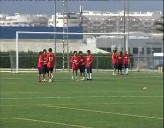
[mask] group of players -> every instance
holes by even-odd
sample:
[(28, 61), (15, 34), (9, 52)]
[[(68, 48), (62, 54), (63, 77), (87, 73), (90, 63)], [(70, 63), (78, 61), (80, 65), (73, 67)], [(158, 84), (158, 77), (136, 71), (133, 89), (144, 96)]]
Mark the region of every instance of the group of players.
[[(70, 61), (72, 65), (72, 80), (78, 80), (78, 70), (80, 70), (81, 81), (85, 79), (85, 69), (87, 69), (87, 80), (92, 80), (92, 63), (94, 58), (93, 57), (90, 50), (87, 51), (87, 56), (84, 56), (82, 51), (78, 51), (80, 52), (78, 54), (77, 51), (74, 51), (72, 57), (71, 55)], [(52, 53), (52, 48), (48, 48), (48, 54), (46, 49), (43, 49), (45, 50), (39, 52), (38, 63), (38, 81), (41, 82), (46, 82), (46, 74), (48, 74), (49, 80), (49, 82), (53, 82), (54, 79), (53, 74), (53, 70), (55, 65), (56, 59), (56, 57), (54, 53)]]
[(85, 69), (87, 69), (87, 80), (92, 80), (92, 65), (94, 58), (92, 55), (90, 50), (87, 50), (87, 56), (84, 56), (82, 51), (78, 51), (80, 52), (78, 54), (76, 50), (75, 52), (74, 50), (73, 55), (70, 60), (70, 61), (72, 65), (72, 80), (78, 80), (78, 68), (80, 71), (81, 80), (84, 80), (85, 78)]
[[(85, 69), (87, 69), (87, 80), (92, 80), (92, 64), (94, 60), (94, 58), (90, 50), (87, 50), (87, 56), (84, 56), (82, 51), (79, 51), (77, 54), (77, 51), (74, 51), (72, 57), (71, 55), (70, 61), (72, 65), (72, 80), (78, 80), (78, 70), (80, 70), (80, 75), (81, 79), (79, 80), (84, 80), (85, 78)], [(46, 80), (46, 74), (48, 74), (49, 80), (49, 82), (53, 82), (53, 72), (56, 60), (56, 57), (54, 53), (52, 53), (52, 48), (48, 48), (48, 53), (46, 49), (42, 50), (44, 51), (39, 52), (38, 65), (38, 81), (41, 82), (41, 81), (45, 82)], [(128, 67), (130, 62), (130, 58), (127, 52), (123, 53), (121, 50), (118, 54), (116, 50), (114, 50), (112, 54), (112, 61), (114, 70), (113, 71), (113, 75), (122, 75), (123, 66), (124, 66), (125, 74), (128, 75)], [(117, 70), (117, 74), (115, 73)]]
[[(124, 55), (122, 51), (121, 50), (118, 54), (116, 50), (114, 50), (112, 54), (112, 60), (114, 71), (113, 70), (113, 75), (120, 75), (118, 74), (122, 75), (123, 66), (124, 66), (125, 74), (128, 75), (128, 69), (130, 61), (130, 58), (129, 54), (125, 51)], [(117, 74), (114, 73), (117, 71)]]
[(48, 53), (46, 49), (43, 49), (45, 50), (39, 52), (38, 63), (38, 81), (41, 82), (46, 82), (46, 74), (48, 74), (49, 80), (49, 82), (53, 82), (53, 72), (56, 59), (56, 57), (54, 53), (52, 53), (52, 48), (49, 48), (48, 51)]

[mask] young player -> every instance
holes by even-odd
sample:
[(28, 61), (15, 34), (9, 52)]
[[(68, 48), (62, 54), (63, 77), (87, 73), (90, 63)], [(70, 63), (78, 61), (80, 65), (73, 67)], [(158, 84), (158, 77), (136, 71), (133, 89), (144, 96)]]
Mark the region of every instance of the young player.
[(43, 52), (41, 51), (39, 52), (38, 63), (38, 67), (37, 65), (38, 69), (38, 82), (41, 82), (41, 78), (43, 73)]
[(94, 59), (92, 55), (91, 56), (91, 51), (89, 50), (87, 50), (87, 57), (86, 61), (87, 75), (87, 80), (92, 80), (92, 64)]
[(73, 53), (73, 57), (72, 55), (70, 62), (72, 63), (72, 80), (77, 80), (78, 79), (77, 76), (78, 67), (79, 59), (77, 55), (77, 51), (74, 51)]
[(47, 60), (48, 62), (47, 54), (47, 50), (45, 48), (43, 51), (43, 62), (44, 60), (43, 67), (43, 82), (46, 82), (46, 79), (45, 76), (47, 72), (49, 77), (49, 72), (47, 66)]
[(85, 76), (85, 63), (86, 59), (83, 55), (83, 52), (81, 51), (79, 51), (79, 62), (80, 76), (83, 78), (80, 80), (84, 80)]
[(113, 75), (117, 75), (115, 73), (117, 69), (118, 65), (117, 64), (117, 51), (115, 50), (113, 50), (112, 57), (112, 62), (114, 70), (113, 71)]
[(53, 71), (55, 63), (56, 57), (54, 54), (53, 52), (52, 54), (52, 48), (49, 48), (48, 50), (49, 54), (48, 52), (47, 57), (48, 60), (47, 65), (49, 72), (49, 82), (53, 82)]
[(121, 74), (122, 76), (122, 72), (123, 62), (123, 55), (122, 51), (120, 51), (118, 57), (118, 75)]
[(128, 53), (126, 52), (128, 51), (125, 51), (124, 56), (124, 62), (125, 74), (128, 75), (128, 69), (130, 61), (130, 57)]

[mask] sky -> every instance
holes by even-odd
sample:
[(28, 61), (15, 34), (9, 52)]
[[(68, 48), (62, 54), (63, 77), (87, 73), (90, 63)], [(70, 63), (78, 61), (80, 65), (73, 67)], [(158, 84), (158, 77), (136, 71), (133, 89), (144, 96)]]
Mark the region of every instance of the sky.
[[(0, 13), (10, 14), (11, 15), (15, 13), (34, 14), (46, 14), (50, 15), (54, 14), (55, 6), (54, 1), (50, 0), (34, 0), (28, 1), (30, 0), (23, 1), (25, 0), (19, 1), (12, 1), (0, 0)], [(101, 11), (116, 12), (124, 9), (124, 1), (122, 0), (111, 0), (103, 1), (99, 0), (95, 1), (85, 1), (76, 0), (72, 1), (68, 1), (68, 12), (79, 12), (80, 5), (83, 6), (83, 10), (92, 11)], [(125, 5), (127, 6), (128, 5), (130, 11), (146, 12), (147, 11), (162, 11), (163, 13), (163, 0), (130, 0), (127, 2), (129, 0), (124, 0), (126, 1)], [(58, 12), (62, 12), (63, 10), (62, 1), (57, 1), (56, 4), (56, 11)]]

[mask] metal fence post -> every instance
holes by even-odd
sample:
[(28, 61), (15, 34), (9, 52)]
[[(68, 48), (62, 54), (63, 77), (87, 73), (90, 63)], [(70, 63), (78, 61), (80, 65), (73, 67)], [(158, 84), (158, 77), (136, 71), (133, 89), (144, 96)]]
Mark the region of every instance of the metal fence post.
[(97, 73), (98, 71), (98, 63), (99, 65), (98, 61), (99, 57), (97, 55)]

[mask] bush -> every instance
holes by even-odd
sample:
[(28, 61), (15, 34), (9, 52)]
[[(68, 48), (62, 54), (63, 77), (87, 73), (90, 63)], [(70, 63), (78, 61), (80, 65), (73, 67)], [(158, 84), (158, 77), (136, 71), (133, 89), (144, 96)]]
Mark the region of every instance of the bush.
[[(19, 52), (19, 68), (37, 68), (38, 54), (38, 53), (30, 51), (26, 52)], [(93, 68), (100, 69), (110, 69), (112, 68), (111, 55), (112, 54), (105, 54), (100, 53), (96, 54), (93, 54), (94, 57)], [(10, 51), (8, 52), (0, 52), (0, 68), (10, 68), (11, 66), (13, 67), (16, 65), (14, 65), (16, 61), (16, 55), (15, 51)], [(56, 68), (59, 69), (63, 68), (63, 55), (62, 53), (58, 53), (56, 54), (57, 58)], [(131, 55), (131, 63), (133, 67), (133, 58)], [(65, 61), (67, 61), (67, 55), (65, 55)], [(72, 54), (71, 52), (69, 55), (69, 59), (72, 55)], [(65, 63), (65, 68), (67, 67), (67, 63)], [(70, 63), (70, 67), (71, 69), (71, 65)]]

